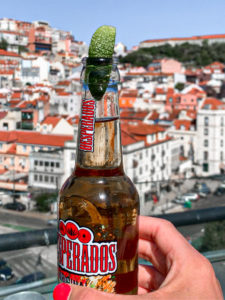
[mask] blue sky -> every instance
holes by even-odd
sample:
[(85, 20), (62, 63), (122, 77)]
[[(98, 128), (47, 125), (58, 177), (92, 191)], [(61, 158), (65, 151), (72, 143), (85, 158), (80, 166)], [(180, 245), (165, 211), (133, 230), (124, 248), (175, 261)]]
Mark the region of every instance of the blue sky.
[(89, 44), (93, 32), (101, 25), (114, 25), (117, 29), (117, 37), (116, 42), (121, 41), (130, 48), (135, 45), (144, 40), (149, 39), (171, 37), (181, 37), (206, 34), (225, 33), (225, 0), (140, 0), (40, 0), (2, 0), (0, 8), (0, 17), (7, 17), (25, 21), (42, 20), (48, 21), (52, 27), (72, 31), (76, 39), (84, 41)]

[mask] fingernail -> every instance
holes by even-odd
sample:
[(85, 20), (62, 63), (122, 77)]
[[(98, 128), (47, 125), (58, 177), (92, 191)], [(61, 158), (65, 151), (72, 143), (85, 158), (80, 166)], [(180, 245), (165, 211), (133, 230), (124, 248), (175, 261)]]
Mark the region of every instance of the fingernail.
[(55, 288), (53, 292), (53, 299), (56, 300), (68, 300), (70, 295), (71, 289), (70, 285), (69, 285), (65, 283), (62, 283), (58, 284)]

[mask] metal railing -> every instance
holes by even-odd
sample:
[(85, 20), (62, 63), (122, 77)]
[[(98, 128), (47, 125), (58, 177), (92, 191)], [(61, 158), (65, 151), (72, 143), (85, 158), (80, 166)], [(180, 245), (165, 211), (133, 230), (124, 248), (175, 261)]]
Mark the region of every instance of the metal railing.
[[(4, 234), (0, 234), (0, 252), (7, 251), (23, 249), (34, 246), (44, 246), (58, 243), (57, 242), (57, 228), (46, 228), (48, 229), (35, 230), (29, 231)], [(174, 213), (158, 215), (154, 216), (155, 217), (162, 218), (171, 221), (176, 227), (190, 225), (205, 223), (214, 221), (225, 220), (225, 205), (220, 207), (216, 207), (204, 209), (195, 210), (191, 210), (186, 212)]]

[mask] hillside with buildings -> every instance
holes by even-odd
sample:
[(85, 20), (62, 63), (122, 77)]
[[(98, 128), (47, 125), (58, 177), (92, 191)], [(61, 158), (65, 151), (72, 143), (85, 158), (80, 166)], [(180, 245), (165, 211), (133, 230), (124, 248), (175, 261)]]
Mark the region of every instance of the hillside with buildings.
[[(87, 55), (87, 46), (83, 42), (75, 40), (71, 33), (53, 28), (47, 22), (25, 22), (5, 18), (0, 20), (0, 40), (7, 41), (5, 49), (0, 49), (0, 188), (3, 194), (16, 193), (19, 200), (23, 202), (29, 209), (35, 205), (33, 200), (36, 192), (56, 192), (73, 170), (75, 157), (77, 131), (81, 97), (81, 88), (79, 78), (82, 66), (81, 59)], [(119, 95), (119, 103), (121, 111), (121, 128), (124, 164), (126, 173), (136, 185), (140, 195), (142, 207), (152, 208), (154, 194), (160, 199), (160, 190), (170, 187), (170, 182), (181, 181), (195, 176), (206, 177), (225, 173), (225, 67), (224, 62), (215, 61), (202, 67), (188, 67), (181, 61), (167, 57), (157, 58), (153, 55), (151, 62), (145, 67), (132, 65), (127, 63), (119, 64), (121, 79)], [(115, 49), (116, 56), (123, 56), (127, 54), (125, 45), (119, 43)], [(143, 41), (139, 48), (148, 47), (145, 45), (161, 46), (165, 41)], [(204, 37), (210, 43), (214, 41), (213, 37)], [(200, 39), (190, 39), (199, 43)], [(5, 202), (12, 200), (3, 197)], [(220, 39), (224, 43), (224, 35)]]

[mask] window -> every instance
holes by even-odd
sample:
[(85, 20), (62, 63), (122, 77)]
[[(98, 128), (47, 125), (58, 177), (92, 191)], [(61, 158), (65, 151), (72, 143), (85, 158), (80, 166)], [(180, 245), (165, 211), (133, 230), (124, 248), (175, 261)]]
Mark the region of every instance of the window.
[(71, 152), (71, 160), (74, 161), (75, 159), (75, 153), (73, 152)]
[(208, 147), (208, 140), (204, 140), (204, 146), (207, 147)]
[(220, 141), (220, 146), (223, 147), (223, 140)]
[(49, 177), (47, 176), (44, 177), (46, 183), (47, 182), (49, 181)]
[(27, 148), (27, 146), (25, 145), (23, 145), (23, 152), (26, 152)]
[(142, 157), (142, 153), (140, 153), (139, 156), (140, 160), (141, 160), (143, 156)]
[(45, 167), (48, 167), (49, 166), (49, 162), (47, 161), (45, 161)]
[(204, 172), (208, 172), (209, 168), (208, 167), (208, 163), (203, 163), (203, 170)]
[(38, 165), (38, 161), (36, 159), (34, 162), (35, 167), (36, 166)]
[(140, 175), (142, 175), (142, 171), (143, 173), (142, 168), (143, 167), (140, 167), (139, 172)]
[(204, 128), (204, 135), (208, 135), (208, 128)]
[(224, 119), (225, 118), (221, 117), (221, 124), (220, 122), (221, 126), (224, 126)]
[(43, 166), (43, 161), (38, 162), (40, 163), (40, 166)]
[(204, 119), (204, 125), (207, 126), (209, 125), (209, 119), (210, 118), (206, 117)]
[(54, 167), (54, 162), (51, 162), (51, 167)]
[(60, 165), (57, 161), (56, 166), (57, 169), (58, 167), (59, 169)]
[(220, 131), (222, 137), (224, 135), (224, 131), (222, 127), (221, 129), (221, 133)]
[(171, 96), (169, 99), (170, 104), (171, 103), (173, 102), (173, 98)]
[(222, 162), (224, 158), (223, 153), (221, 150), (220, 155), (220, 159)]
[(11, 158), (10, 160), (10, 164), (13, 165), (14, 165), (14, 158)]
[(31, 150), (34, 151), (35, 151), (35, 147), (33, 146), (31, 146)]
[(39, 181), (42, 182), (43, 178), (43, 176), (41, 175), (39, 175)]
[(35, 173), (34, 178), (34, 180), (37, 181), (38, 179), (38, 177)]
[(54, 183), (54, 176), (51, 176), (50, 179), (51, 179), (51, 183)]
[(3, 144), (1, 142), (0, 145), (0, 149), (2, 149)]
[(203, 155), (203, 159), (206, 161), (208, 161), (208, 151), (204, 151)]

